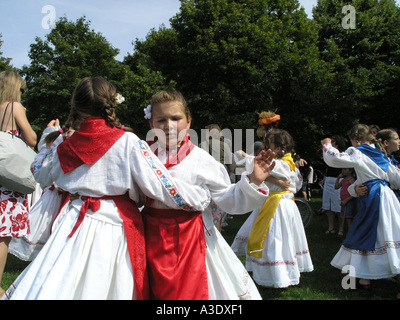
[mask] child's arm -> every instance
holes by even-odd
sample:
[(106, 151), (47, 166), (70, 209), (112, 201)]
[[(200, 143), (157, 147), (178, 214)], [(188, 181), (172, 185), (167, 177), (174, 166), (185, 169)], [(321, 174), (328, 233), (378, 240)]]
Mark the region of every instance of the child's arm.
[(291, 182), (292, 181), (282, 178), (277, 178), (272, 176), (268, 176), (266, 180), (268, 182), (274, 184), (284, 190), (288, 190), (290, 186)]
[(335, 189), (338, 189), (342, 187), (342, 180), (339, 180), (344, 176), (341, 174), (339, 174), (336, 180), (335, 185)]

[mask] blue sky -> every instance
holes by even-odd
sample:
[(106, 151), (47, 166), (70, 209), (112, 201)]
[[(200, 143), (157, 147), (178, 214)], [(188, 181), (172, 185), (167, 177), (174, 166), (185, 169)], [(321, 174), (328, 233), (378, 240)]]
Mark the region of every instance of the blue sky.
[[(21, 68), (25, 64), (30, 64), (28, 53), (30, 49), (30, 44), (34, 43), (37, 36), (43, 39), (50, 30), (43, 27), (46, 23), (48, 17), (53, 14), (57, 20), (61, 17), (66, 16), (68, 20), (74, 21), (84, 15), (91, 22), (90, 27), (96, 31), (102, 33), (109, 42), (116, 48), (120, 49), (120, 54), (116, 57), (120, 60), (129, 53), (133, 52), (132, 42), (137, 38), (144, 39), (151, 28), (158, 29), (161, 24), (169, 25), (169, 19), (179, 12), (180, 0), (49, 0), (0, 0), (0, 31), (3, 43), (1, 49), (4, 57), (11, 58), (13, 66)], [(311, 17), (312, 7), (316, 5), (317, 0), (300, 0), (300, 5), (304, 7), (307, 14)], [(400, 4), (400, 0), (395, 1)]]

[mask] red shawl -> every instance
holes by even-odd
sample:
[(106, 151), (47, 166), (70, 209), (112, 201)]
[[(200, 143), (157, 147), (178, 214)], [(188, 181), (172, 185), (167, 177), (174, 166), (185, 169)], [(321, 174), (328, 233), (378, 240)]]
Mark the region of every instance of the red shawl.
[(77, 131), (68, 139), (59, 145), (57, 149), (61, 167), (64, 173), (70, 172), (83, 164), (92, 164), (104, 155), (125, 132), (126, 131), (107, 125), (105, 119), (98, 117), (91, 117), (82, 122), (79, 131)]

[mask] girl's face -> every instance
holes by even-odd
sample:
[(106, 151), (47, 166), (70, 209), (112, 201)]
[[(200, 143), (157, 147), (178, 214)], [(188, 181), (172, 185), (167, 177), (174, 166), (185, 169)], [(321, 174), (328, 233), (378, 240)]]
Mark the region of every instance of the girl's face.
[(387, 152), (390, 154), (399, 150), (399, 143), (400, 145), (399, 135), (395, 132), (394, 132), (391, 139), (383, 141)]
[(344, 177), (348, 177), (351, 176), (351, 175), (353, 171), (351, 168), (343, 168), (342, 170), (342, 174)]
[(68, 132), (67, 130), (64, 134), (64, 140), (67, 139), (72, 136), (72, 135), (75, 131), (74, 129), (70, 128), (69, 127)]
[(359, 147), (359, 144), (357, 140), (355, 139), (357, 138), (352, 138), (350, 139), (352, 146), (356, 148), (358, 145)]
[(178, 146), (185, 137), (187, 131), (190, 127), (192, 120), (187, 118), (182, 105), (176, 101), (169, 101), (167, 102), (161, 103), (152, 107), (152, 118), (150, 122), (150, 126), (158, 138), (159, 143), (166, 148), (173, 148)]

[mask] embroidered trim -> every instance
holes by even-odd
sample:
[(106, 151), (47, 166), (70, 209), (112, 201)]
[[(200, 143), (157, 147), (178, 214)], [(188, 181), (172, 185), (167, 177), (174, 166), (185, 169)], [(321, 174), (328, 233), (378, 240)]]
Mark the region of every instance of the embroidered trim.
[(386, 245), (382, 247), (378, 248), (375, 248), (375, 250), (367, 251), (369, 250), (363, 250), (351, 249), (344, 246), (342, 246), (342, 249), (352, 254), (360, 255), (364, 256), (377, 255), (382, 255), (387, 253), (387, 249), (400, 249), (400, 241), (386, 241)]
[[(288, 265), (295, 266), (297, 263), (297, 261), (269, 261), (261, 262), (260, 259), (258, 259), (251, 257), (249, 260), (254, 263), (261, 266), (269, 266), (267, 267), (280, 266)], [(304, 250), (300, 252), (296, 252), (296, 256), (303, 256), (301, 255), (309, 254), (309, 252), (308, 250)], [(248, 254), (247, 257), (250, 257)]]
[(195, 209), (188, 204), (182, 197), (178, 192), (176, 188), (173, 184), (157, 166), (147, 148), (143, 142), (139, 140), (138, 143), (142, 154), (164, 187), (168, 192), (171, 198), (175, 203), (179, 207), (184, 210), (189, 211), (195, 211)]

